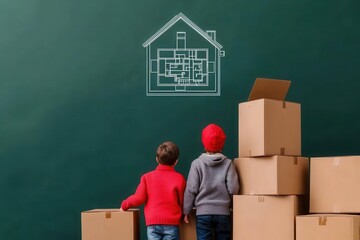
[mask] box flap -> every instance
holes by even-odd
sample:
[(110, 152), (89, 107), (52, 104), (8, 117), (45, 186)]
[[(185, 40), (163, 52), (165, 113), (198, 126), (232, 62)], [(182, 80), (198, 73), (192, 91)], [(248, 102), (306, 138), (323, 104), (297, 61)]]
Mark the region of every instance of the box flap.
[(282, 101), (284, 101), (290, 86), (291, 81), (287, 80), (270, 79), (264, 78), (257, 78), (254, 84), (249, 97), (248, 101), (250, 101), (264, 98), (268, 99), (272, 99)]

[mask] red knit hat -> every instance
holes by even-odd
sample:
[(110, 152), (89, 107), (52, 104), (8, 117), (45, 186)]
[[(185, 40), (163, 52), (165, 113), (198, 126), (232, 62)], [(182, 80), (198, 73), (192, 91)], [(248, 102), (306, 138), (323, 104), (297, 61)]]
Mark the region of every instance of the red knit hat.
[(203, 129), (202, 134), (202, 142), (204, 146), (205, 150), (206, 150), (210, 152), (218, 152), (222, 150), (225, 142), (226, 136), (224, 132), (221, 127), (215, 124), (209, 124)]

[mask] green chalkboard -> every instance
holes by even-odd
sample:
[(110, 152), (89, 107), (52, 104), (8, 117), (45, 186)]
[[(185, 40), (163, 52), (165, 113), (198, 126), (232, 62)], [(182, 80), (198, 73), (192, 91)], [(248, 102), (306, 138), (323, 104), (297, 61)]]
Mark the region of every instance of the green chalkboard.
[[(180, 148), (180, 158), (177, 170), (186, 176), (192, 160), (202, 152), (200, 137), (201, 129), (207, 124), (213, 122), (222, 126), (228, 136), (224, 152), (230, 158), (237, 157), (238, 103), (246, 101), (254, 81), (258, 77), (292, 80), (287, 100), (302, 103), (302, 155), (309, 156), (360, 155), (360, 93), (360, 30), (359, 0), (337, 1), (333, 0), (303, 1), (259, 0), (229, 1), (101, 0), (56, 1), (52, 0), (1, 0), (0, 5), (0, 209), (0, 239), (81, 239), (80, 211), (98, 208), (118, 208), (121, 200), (134, 192), (141, 175), (155, 167), (155, 151), (158, 144), (166, 140), (174, 141)], [(146, 49), (143, 44), (180, 12), (203, 30), (216, 30), (216, 38), (226, 56), (221, 58), (221, 96), (146, 96)], [(141, 238), (146, 239), (143, 216)]]

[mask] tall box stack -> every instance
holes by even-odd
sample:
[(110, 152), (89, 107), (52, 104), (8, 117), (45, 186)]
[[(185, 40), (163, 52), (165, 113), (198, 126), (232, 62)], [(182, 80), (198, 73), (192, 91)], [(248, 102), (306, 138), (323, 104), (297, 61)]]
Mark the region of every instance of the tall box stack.
[(273, 240), (295, 240), (295, 217), (305, 211), (306, 202), (304, 196), (308, 194), (309, 159), (301, 156), (301, 104), (284, 101), (291, 82), (286, 80), (264, 79), (258, 78), (255, 82), (248, 101), (239, 104), (239, 158), (234, 159), (234, 163), (240, 179), (241, 188), (240, 195), (234, 196), (233, 217), (233, 240), (240, 240), (245, 239), (260, 240), (264, 239)]
[(359, 240), (360, 218), (360, 190), (359, 186), (360, 178), (360, 156), (339, 156), (337, 157), (319, 157), (311, 158), (310, 163), (310, 213), (312, 214), (297, 217), (296, 224), (298, 240), (313, 239), (340, 240)]

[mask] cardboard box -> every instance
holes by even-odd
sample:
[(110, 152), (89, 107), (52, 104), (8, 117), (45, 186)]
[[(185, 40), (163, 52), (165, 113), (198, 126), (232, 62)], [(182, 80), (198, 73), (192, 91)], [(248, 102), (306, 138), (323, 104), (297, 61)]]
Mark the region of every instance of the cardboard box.
[(133, 209), (126, 211), (121, 211), (118, 209), (93, 209), (95, 210), (85, 211), (81, 213), (82, 229), (82, 240), (120, 240), (139, 240), (139, 209)]
[(240, 194), (251, 195), (301, 195), (308, 194), (309, 163), (309, 159), (304, 157), (297, 157), (276, 155), (271, 157), (241, 158), (234, 159), (234, 164), (239, 176), (241, 188), (240, 189)]
[(293, 196), (260, 196), (238, 195), (234, 195), (233, 220), (233, 240), (242, 240), (246, 239), (257, 240), (295, 240), (295, 216), (301, 214), (301, 200), (299, 196), (291, 195)]
[(179, 230), (180, 230), (180, 240), (197, 240), (196, 229), (196, 211), (197, 210), (193, 209), (190, 214), (189, 217), (189, 223), (186, 224), (183, 220), (181, 222)]
[(360, 239), (359, 231), (360, 227), (360, 216), (356, 215), (340, 215), (332, 214), (324, 215), (317, 214), (313, 215), (305, 215), (296, 217), (296, 239), (299, 240), (358, 240)]
[(263, 79), (257, 78), (252, 89), (248, 102), (239, 103), (239, 157), (269, 156), (276, 155), (301, 156), (301, 107), (299, 103), (285, 102), (284, 100), (291, 82), (286, 80)]
[(360, 181), (360, 156), (343, 156), (339, 157), (318, 157), (310, 159), (310, 213), (360, 213), (360, 189), (359, 185)]

